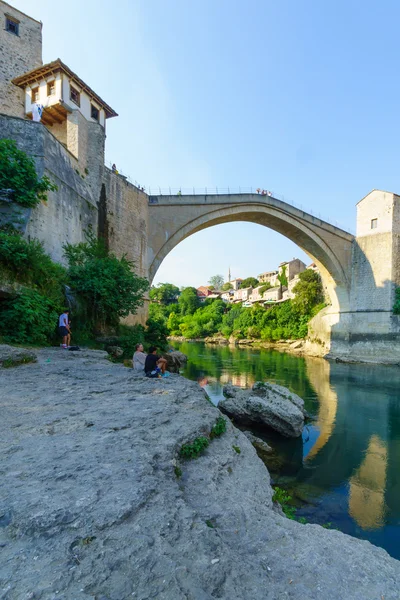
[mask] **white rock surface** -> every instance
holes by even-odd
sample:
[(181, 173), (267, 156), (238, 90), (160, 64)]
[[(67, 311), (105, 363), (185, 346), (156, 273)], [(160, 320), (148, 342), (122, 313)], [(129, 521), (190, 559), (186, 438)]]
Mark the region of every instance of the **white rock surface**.
[(251, 390), (244, 390), (230, 385), (224, 386), (224, 392), (225, 398), (218, 403), (220, 410), (242, 425), (259, 424), (269, 427), (286, 437), (297, 437), (301, 435), (304, 425), (304, 401), (298, 396), (282, 386), (266, 383), (256, 382)]
[[(181, 444), (208, 433), (220, 412), (205, 399), (199, 386), (175, 374), (166, 379), (149, 380), (124, 367), (107, 362), (104, 352), (86, 351), (72, 353), (49, 349), (38, 352), (39, 362), (0, 372), (2, 432), (0, 439), (0, 599), (5, 600), (188, 600), (333, 600), (399, 600), (400, 563), (367, 542), (313, 525), (301, 525), (273, 512), (272, 495), (268, 472), (245, 436), (228, 422), (226, 433), (212, 441), (202, 457), (185, 463), (177, 459)], [(179, 479), (173, 470), (176, 465), (183, 470)]]

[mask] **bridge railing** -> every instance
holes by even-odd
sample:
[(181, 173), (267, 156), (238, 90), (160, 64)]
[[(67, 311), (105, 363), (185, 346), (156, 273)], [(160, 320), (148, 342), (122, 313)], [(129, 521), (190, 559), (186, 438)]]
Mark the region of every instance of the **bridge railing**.
[[(138, 182), (118, 169), (115, 171), (139, 189), (143, 189), (149, 196), (166, 196), (207, 195), (226, 195), (249, 194), (256, 194), (259, 189), (261, 197), (271, 197), (282, 201), (317, 218), (354, 235), (355, 231), (347, 225), (343, 225), (333, 218), (325, 216), (318, 211), (312, 210), (298, 203), (275, 191), (250, 186), (244, 187), (203, 187), (205, 188), (195, 187), (188, 188), (182, 187), (172, 187), (164, 188), (157, 186), (151, 186), (147, 187), (143, 186)], [(112, 166), (111, 162), (106, 162), (106, 166), (112, 170)], [(263, 190), (266, 193), (262, 194)]]
[(217, 187), (213, 188), (209, 187), (203, 188), (170, 188), (172, 187), (164, 188), (152, 186), (145, 191), (151, 196), (170, 196), (205, 195), (223, 195), (252, 194), (258, 194), (257, 189), (260, 189), (260, 197), (271, 197), (275, 199), (280, 200), (319, 219), (354, 235), (355, 231), (347, 225), (343, 225), (333, 218), (325, 216), (318, 211), (312, 210), (272, 190), (264, 190), (264, 195), (262, 188), (246, 187)]

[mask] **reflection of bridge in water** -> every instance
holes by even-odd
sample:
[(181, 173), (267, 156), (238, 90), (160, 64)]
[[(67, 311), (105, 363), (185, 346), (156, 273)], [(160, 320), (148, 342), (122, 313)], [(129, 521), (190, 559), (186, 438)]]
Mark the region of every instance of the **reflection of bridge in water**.
[[(398, 395), (400, 384), (400, 373), (396, 368), (374, 366), (373, 371), (369, 366), (329, 363), (323, 360), (306, 359), (308, 377), (318, 396), (320, 406), (316, 426), (319, 430), (319, 436), (305, 459), (305, 468), (300, 471), (299, 480), (322, 493), (349, 483), (349, 514), (364, 530), (382, 527), (387, 510), (398, 510), (400, 495), (400, 479), (397, 474), (400, 451), (400, 433)], [(397, 434), (393, 429), (398, 426)]]

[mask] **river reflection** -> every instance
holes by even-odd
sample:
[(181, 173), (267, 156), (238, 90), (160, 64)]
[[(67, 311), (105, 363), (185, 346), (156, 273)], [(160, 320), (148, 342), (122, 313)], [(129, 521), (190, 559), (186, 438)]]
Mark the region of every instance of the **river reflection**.
[(289, 490), (298, 503), (297, 517), (304, 516), (308, 521), (324, 524), (329, 523), (345, 532), (383, 547), (393, 556), (400, 559), (400, 476), (398, 467), (400, 458), (400, 368), (391, 366), (365, 365), (333, 363), (320, 359), (304, 358), (268, 350), (242, 349), (225, 346), (209, 346), (193, 343), (173, 344), (190, 358), (182, 374), (191, 379), (199, 381), (215, 404), (221, 399), (224, 384), (228, 383), (249, 388), (255, 381), (262, 380), (284, 385), (304, 399), (306, 410), (315, 417), (315, 421), (305, 427), (302, 438), (287, 441), (269, 430), (258, 429), (255, 433), (266, 440), (275, 450), (267, 465), (275, 482)]

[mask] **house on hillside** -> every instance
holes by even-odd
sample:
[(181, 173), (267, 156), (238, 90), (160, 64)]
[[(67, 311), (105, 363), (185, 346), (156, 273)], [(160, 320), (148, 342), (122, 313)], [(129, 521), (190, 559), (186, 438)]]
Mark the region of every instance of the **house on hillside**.
[(236, 291), (239, 289), (241, 284), (243, 280), (240, 278), (236, 278), (236, 279), (229, 281), (229, 283), (234, 291)]
[(260, 293), (260, 291), (264, 284), (260, 286), (258, 286), (252, 290), (251, 294), (249, 296), (249, 300), (252, 304), (255, 303), (259, 302), (263, 300), (263, 294)]
[(266, 272), (265, 272), (257, 276), (259, 282), (264, 284), (268, 283), (273, 287), (277, 284), (278, 280), (277, 277), (279, 273), (277, 270)]
[(281, 288), (280, 286), (276, 286), (265, 291), (263, 295), (263, 298), (265, 303), (269, 303), (276, 302), (282, 300), (282, 293)]
[(294, 258), (290, 261), (282, 262), (278, 268), (279, 274), (280, 276), (285, 268), (285, 274), (288, 282), (294, 278), (297, 275), (305, 270), (306, 266), (304, 262), (299, 259)]
[(213, 290), (211, 290), (209, 286), (200, 286), (200, 287), (196, 289), (196, 291), (197, 295), (201, 302), (203, 302), (209, 297), (213, 294)]

